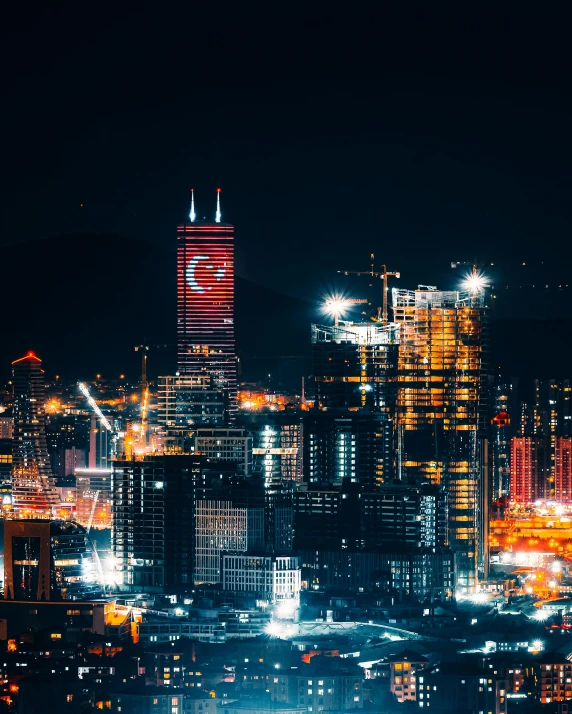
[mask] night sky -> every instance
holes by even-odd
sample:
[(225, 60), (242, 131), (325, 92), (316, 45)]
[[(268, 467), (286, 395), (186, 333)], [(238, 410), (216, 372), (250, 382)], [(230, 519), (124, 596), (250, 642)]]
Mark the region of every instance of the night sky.
[[(213, 216), (216, 186), (223, 187), (223, 217), (237, 226), (237, 262), (239, 275), (285, 292), (314, 298), (328, 286), (344, 286), (335, 271), (368, 266), (370, 252), (402, 275), (402, 287), (456, 279), (448, 267), (452, 260), (501, 261), (504, 281), (519, 283), (519, 265), (543, 260), (559, 281), (569, 275), (572, 257), (572, 127), (570, 15), (537, 5), (488, 9), (482, 4), (381, 3), (377, 4), (189, 3), (179, 7), (168, 3), (60, 4), (57, 9), (23, 4), (4, 22), (3, 157), (5, 182), (2, 244), (72, 232), (113, 232), (174, 248), (174, 226), (187, 215), (189, 187), (196, 189), (198, 215)], [(89, 257), (89, 249), (79, 246), (78, 258)]]

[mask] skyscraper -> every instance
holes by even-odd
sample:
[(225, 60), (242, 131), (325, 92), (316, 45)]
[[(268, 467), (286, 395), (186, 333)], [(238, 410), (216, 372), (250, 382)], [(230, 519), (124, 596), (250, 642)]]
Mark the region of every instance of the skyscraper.
[(47, 446), (45, 424), (45, 399), (44, 374), (41, 361), (32, 351), (12, 363), (12, 375), (14, 406), (13, 417), (14, 421), (13, 438), (13, 481), (14, 507), (16, 511), (30, 510), (40, 514), (51, 515), (59, 500), (53, 488), (53, 478)]
[(189, 220), (177, 228), (177, 286), (178, 372), (182, 375), (211, 375), (215, 387), (224, 389), (228, 395), (229, 411), (232, 418), (236, 410), (236, 397), (237, 381), (234, 324), (234, 226), (221, 222), (220, 188), (217, 195), (217, 208), (215, 221), (196, 220), (193, 195)]
[(550, 462), (549, 451), (546, 441), (539, 437), (527, 437), (512, 437), (511, 442), (510, 488), (510, 496), (513, 501), (523, 504), (527, 504), (539, 499), (550, 498)]
[(183, 591), (192, 587), (194, 550), (195, 502), (203, 482), (201, 458), (190, 455), (147, 456), (141, 461), (117, 460), (113, 462), (111, 496), (112, 527), (111, 536), (111, 549), (116, 565), (117, 586), (122, 590), (137, 592)]
[(455, 291), (441, 291), (429, 286), (421, 286), (415, 291), (393, 289), (394, 320), (400, 325), (400, 336), (397, 378), (398, 474), (400, 478), (425, 478), (444, 487), (448, 495), (449, 544), (456, 552), (458, 583), (463, 590), (476, 587), (480, 553), (484, 554), (481, 505), (488, 500), (483, 498), (486, 476), (483, 470), (487, 411), (485, 391), (487, 342), (485, 297), (483, 290)]

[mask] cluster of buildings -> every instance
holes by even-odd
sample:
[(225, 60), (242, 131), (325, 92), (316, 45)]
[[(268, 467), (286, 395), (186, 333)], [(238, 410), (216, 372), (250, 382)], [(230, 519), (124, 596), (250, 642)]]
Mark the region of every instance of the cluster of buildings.
[[(334, 324), (312, 324), (313, 381), (300, 399), (239, 390), (234, 325), (234, 227), (222, 221), (219, 193), (215, 221), (197, 220), (193, 196), (189, 219), (177, 229), (177, 363), (173, 373), (147, 384), (145, 344), (139, 393), (123, 377), (109, 385), (98, 377), (91, 390), (81, 383), (73, 395), (55, 380), (48, 399), (41, 360), (33, 351), (12, 362), (12, 391), (0, 416), (0, 468), (4, 521), (4, 599), (0, 604), (0, 637), (17, 660), (25, 653), (63, 652), (95, 686), (79, 690), (58, 664), (53, 672), (70, 684), (69, 700), (116, 712), (205, 712), (223, 706), (231, 712), (337, 712), (403, 702), (442, 711), (507, 711), (507, 698), (520, 692), (501, 661), (476, 656), (454, 668), (458, 648), (427, 647), (427, 641), (462, 636), (468, 621), (455, 610), (455, 600), (488, 589), (491, 504), (510, 513), (509, 500), (527, 506), (537, 500), (572, 503), (570, 381), (536, 383), (534, 405), (516, 408), (512, 384), (489, 379), (486, 289), (476, 269), (460, 290), (442, 291), (433, 286), (387, 291), (388, 270), (371, 275), (383, 278), (383, 308), (358, 322), (341, 319), (349, 302), (334, 297), (329, 304)], [(537, 658), (527, 681), (528, 696), (537, 701), (544, 675)], [(408, 639), (425, 642), (423, 655), (398, 643)], [(23, 678), (20, 704), (34, 696)], [(317, 636), (304, 629), (304, 621), (326, 629)], [(501, 602), (516, 590), (500, 585)], [(39, 666), (36, 675), (42, 681), (48, 670)], [(125, 676), (113, 678), (118, 661)], [(366, 652), (379, 640), (380, 652)], [(562, 682), (562, 701), (570, 689)]]

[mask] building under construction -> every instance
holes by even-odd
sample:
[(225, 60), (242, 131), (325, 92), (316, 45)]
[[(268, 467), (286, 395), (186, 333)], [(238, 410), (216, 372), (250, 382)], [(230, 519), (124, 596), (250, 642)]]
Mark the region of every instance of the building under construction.
[(440, 291), (430, 286), (421, 286), (415, 291), (393, 289), (394, 320), (400, 327), (397, 372), (397, 394), (398, 476), (404, 479), (411, 477), (442, 485), (448, 496), (449, 544), (456, 552), (458, 586), (462, 589), (473, 589), (477, 584), (479, 566), (484, 567), (486, 544), (487, 467), (486, 416), (487, 328), (484, 290), (475, 288), (464, 292)]

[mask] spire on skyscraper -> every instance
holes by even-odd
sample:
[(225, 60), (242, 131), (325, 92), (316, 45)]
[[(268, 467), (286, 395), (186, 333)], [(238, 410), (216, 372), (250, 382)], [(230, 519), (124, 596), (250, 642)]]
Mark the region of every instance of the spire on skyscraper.
[(220, 199), (220, 194), (221, 190), (219, 187), (217, 190), (217, 206), (215, 220), (218, 224), (219, 223), (221, 222), (221, 218)]
[(191, 205), (189, 217), (191, 222), (194, 222), (196, 219), (195, 207), (194, 202), (194, 188), (191, 188)]

